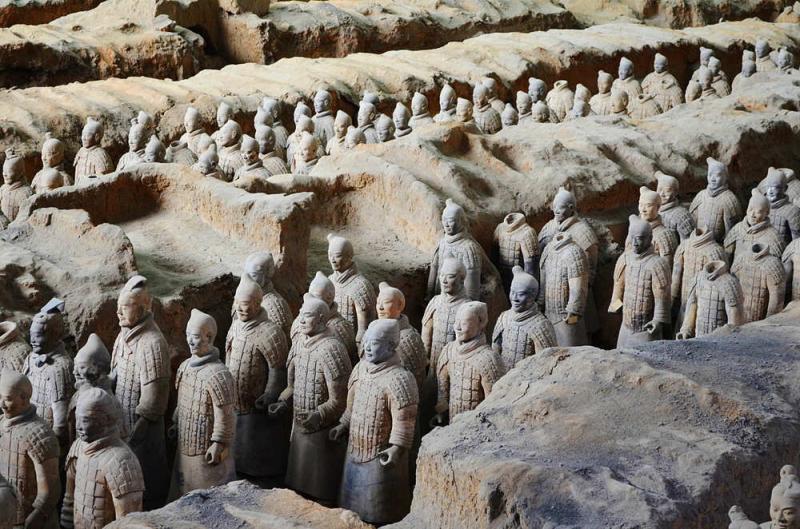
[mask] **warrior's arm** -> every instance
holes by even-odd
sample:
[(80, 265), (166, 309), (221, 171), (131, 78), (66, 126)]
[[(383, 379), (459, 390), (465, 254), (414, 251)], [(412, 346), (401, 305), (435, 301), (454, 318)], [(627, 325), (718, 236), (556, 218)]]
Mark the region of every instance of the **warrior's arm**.
[(61, 485), (59, 477), (59, 463), (58, 456), (41, 461), (33, 460), (37, 486), (37, 493), (33, 503), (33, 509), (46, 515), (54, 511), (61, 495)]
[(468, 268), (466, 272), (465, 281), (465, 290), (468, 297), (475, 301), (480, 301), (481, 297), (481, 281), (480, 283), (481, 270), (478, 266), (474, 268)]
[(355, 311), (357, 319), (357, 327), (355, 339), (357, 348), (360, 346), (362, 338), (370, 322), (369, 319), (369, 315), (366, 308), (362, 308), (357, 305), (355, 307)]
[(568, 302), (565, 308), (568, 315), (568, 317), (573, 315), (578, 316), (582, 316), (584, 312), (584, 308), (586, 304), (587, 293), (588, 287), (587, 282), (587, 278), (585, 277), (573, 277), (568, 280), (569, 293)]
[(625, 287), (625, 254), (622, 254), (619, 258), (616, 265), (614, 273), (614, 280), (612, 294), (608, 310), (611, 313), (616, 313), (623, 307), (623, 298)]
[(787, 256), (784, 256), (783, 265), (785, 273), (786, 282), (786, 292), (790, 292), (790, 301), (794, 301), (793, 296), (793, 291), (792, 287), (793, 279), (794, 257), (791, 255)]
[(694, 337), (696, 325), (697, 307), (697, 303), (696, 292), (694, 288), (692, 288), (686, 303), (686, 310), (684, 318), (679, 334), (680, 335), (679, 339), (685, 339)]
[(148, 383), (141, 385), (141, 390), (140, 399), (135, 411), (137, 415), (150, 421), (155, 421), (164, 416), (168, 404), (170, 387), (168, 377), (156, 379)]
[(777, 282), (770, 281), (768, 285), (769, 297), (769, 301), (767, 311), (767, 317), (776, 314), (782, 310), (784, 305), (785, 287), (785, 281), (775, 281)]
[(60, 526), (66, 529), (72, 529), (74, 526), (74, 499), (75, 477), (75, 458), (68, 458), (66, 470), (65, 493), (62, 505), (60, 521)]
[(741, 326), (744, 322), (744, 317), (742, 309), (741, 302), (732, 305), (726, 304), (727, 324), (731, 326)]
[(321, 420), (321, 426), (327, 426), (337, 423), (347, 407), (348, 392), (347, 389), (347, 379), (343, 377), (334, 378), (328, 369), (325, 369), (324, 376), (329, 396), (328, 400), (318, 406), (316, 411), (320, 414)]
[(233, 440), (236, 416), (234, 409), (234, 403), (229, 404), (213, 405), (213, 419), (214, 423), (211, 438), (212, 443), (217, 443), (225, 446), (229, 446)]
[(294, 390), (294, 381), (295, 369), (294, 362), (290, 359), (287, 364), (286, 377), (287, 384), (285, 389), (281, 392), (278, 398), (278, 401), (283, 401), (288, 403), (292, 402)]
[(654, 300), (654, 306), (653, 321), (663, 323), (669, 323), (671, 320), (671, 302), (669, 278), (669, 274), (664, 274), (666, 279), (666, 284), (662, 284), (658, 281), (653, 281), (652, 284)]
[(392, 424), (389, 442), (392, 446), (397, 446), (409, 449), (413, 444), (418, 407), (417, 403), (407, 405), (400, 409), (395, 399), (392, 399), (391, 406), (391, 414)]
[(438, 396), (435, 408), (436, 413), (440, 414), (449, 410), (449, 397), (450, 387), (449, 366), (449, 362), (447, 358), (443, 356), (447, 353), (443, 350), (440, 354), (440, 364), (438, 367), (437, 377), (438, 385)]
[(346, 408), (339, 420), (339, 424), (343, 425), (345, 428), (349, 428), (352, 412), (352, 407), (355, 396), (357, 386), (357, 382), (353, 382), (355, 383), (351, 383), (347, 393), (347, 399)]
[(422, 331), (421, 335), (424, 347), (429, 357), (429, 365), (433, 366), (432, 358), (430, 358), (432, 345), (433, 331), (433, 317), (424, 322), (422, 327)]
[(672, 268), (671, 293), (671, 298), (674, 300), (678, 300), (681, 296), (681, 287), (683, 271), (683, 251), (679, 252), (676, 252)]
[(430, 267), (427, 288), (427, 297), (431, 298), (435, 295), (436, 291), (436, 284), (438, 279), (439, 257), (438, 247), (433, 256)]
[(286, 336), (282, 331), (278, 331), (268, 346), (273, 349), (269, 355), (262, 347), (261, 352), (268, 366), (268, 370), (267, 379), (263, 395), (266, 395), (267, 405), (277, 401), (281, 393), (287, 387), (287, 361), (289, 348)]
[(68, 411), (70, 398), (54, 401), (51, 405), (53, 416), (53, 430), (61, 442), (67, 441), (68, 435)]
[(120, 519), (129, 513), (140, 512), (143, 508), (143, 491), (133, 491), (119, 497), (113, 497), (113, 501), (115, 512), (115, 519)]

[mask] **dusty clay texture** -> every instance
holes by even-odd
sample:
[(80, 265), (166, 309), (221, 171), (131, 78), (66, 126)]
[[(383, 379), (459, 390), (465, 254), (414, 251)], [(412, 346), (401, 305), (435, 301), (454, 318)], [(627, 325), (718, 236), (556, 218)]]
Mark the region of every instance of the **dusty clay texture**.
[(6, 27), (18, 24), (45, 24), (55, 19), (71, 13), (90, 9), (99, 4), (102, 0), (5, 0), (0, 5), (0, 27)]
[[(422, 441), (412, 513), (392, 529), (480, 527), (726, 527), (728, 506), (738, 503), (756, 520), (768, 519), (769, 492), (783, 463), (796, 462), (800, 425), (796, 410), (800, 397), (794, 380), (800, 366), (793, 344), (800, 338), (799, 307), (765, 321), (747, 325), (732, 334), (684, 342), (657, 342), (629, 350), (608, 352), (593, 348), (551, 349), (524, 360), (496, 384), (490, 396), (473, 412), (462, 414), (448, 428), (435, 431)], [(625, 404), (636, 401), (636, 412)]]
[(307, 529), (370, 529), (374, 526), (362, 522), (353, 512), (342, 509), (329, 509), (286, 489), (271, 489), (263, 490), (245, 481), (235, 481), (224, 486), (208, 490), (198, 490), (158, 510), (130, 515), (109, 525), (107, 529), (156, 529), (160, 527), (182, 527), (198, 529), (218, 529), (236, 527), (247, 529), (265, 529), (275, 527), (287, 527)]

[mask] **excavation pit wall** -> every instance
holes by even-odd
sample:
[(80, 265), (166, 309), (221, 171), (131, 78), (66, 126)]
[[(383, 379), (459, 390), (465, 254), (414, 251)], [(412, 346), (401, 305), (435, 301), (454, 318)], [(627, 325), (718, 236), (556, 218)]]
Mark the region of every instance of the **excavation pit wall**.
[(0, 27), (8, 27), (17, 24), (27, 24), (31, 25), (44, 24), (58, 18), (74, 12), (89, 10), (98, 5), (102, 0), (18, 0), (14, 1), (5, 1), (0, 8)]

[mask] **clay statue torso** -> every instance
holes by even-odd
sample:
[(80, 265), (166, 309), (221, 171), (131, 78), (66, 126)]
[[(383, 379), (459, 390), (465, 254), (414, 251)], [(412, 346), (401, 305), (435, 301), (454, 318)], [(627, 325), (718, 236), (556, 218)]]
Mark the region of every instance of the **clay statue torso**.
[(726, 258), (723, 248), (713, 238), (711, 233), (707, 233), (701, 236), (693, 236), (679, 246), (674, 257), (673, 292), (679, 289), (681, 302), (687, 302), (690, 291), (695, 282), (697, 276), (700, 272), (709, 262), (719, 260), (725, 262)]
[(706, 226), (713, 234), (715, 240), (722, 243), (728, 231), (742, 218), (743, 213), (738, 200), (732, 191), (725, 189), (712, 194), (707, 189), (703, 189), (696, 195), (691, 204), (689, 210), (697, 226)]
[(731, 274), (726, 272), (718, 277), (712, 276), (704, 272), (698, 275), (694, 288), (693, 299), (697, 304), (697, 310), (694, 336), (699, 337), (709, 334), (728, 323), (728, 314), (727, 307), (741, 307), (743, 302), (743, 294), (737, 279)]
[(317, 138), (320, 146), (326, 146), (329, 140), (335, 137), (334, 124), (335, 119), (331, 112), (332, 111), (322, 111), (324, 112), (317, 113), (311, 118), (314, 123), (314, 134)]
[(552, 324), (535, 306), (526, 311), (521, 313), (510, 310), (503, 312), (498, 319), (494, 328), (492, 342), (500, 345), (501, 350), (500, 355), (505, 371), (512, 369), (518, 362), (527, 357), (536, 354), (549, 347), (557, 346), (556, 334)]
[[(358, 353), (355, 338), (355, 332), (350, 322), (344, 319), (339, 312), (337, 304), (334, 302), (330, 308), (329, 315), (326, 324), (326, 328), (331, 332), (332, 336), (339, 340), (345, 348), (352, 363), (358, 360)], [(300, 333), (299, 326), (299, 318), (296, 318), (292, 324), (290, 334), (292, 342), (297, 339)]]
[(652, 72), (645, 77), (641, 84), (641, 88), (645, 94), (653, 95), (660, 108), (665, 112), (683, 103), (683, 92), (677, 80), (671, 73), (665, 71), (660, 73)]
[(33, 388), (31, 403), (36, 406), (37, 413), (51, 429), (54, 425), (53, 402), (69, 401), (74, 391), (73, 362), (71, 357), (65, 351), (62, 343), (57, 352), (47, 355), (31, 354), (26, 362), (25, 373), (30, 380)]
[(510, 226), (505, 223), (501, 223), (497, 228), (495, 232), (495, 238), (498, 244), (499, 256), (499, 267), (508, 273), (515, 265), (524, 266), (524, 260), (527, 256), (532, 258), (538, 256), (539, 250), (536, 231), (525, 222), (524, 216), (520, 215), (519, 220)]
[(613, 105), (611, 97), (611, 92), (604, 93), (599, 93), (593, 96), (589, 101), (592, 112), (598, 115), (611, 115), (613, 112)]
[(618, 78), (613, 81), (612, 90), (624, 91), (628, 94), (629, 108), (634, 105), (639, 95), (643, 93), (643, 89), (638, 80), (631, 76), (623, 80)]
[(767, 246), (770, 254), (779, 257), (782, 255), (784, 248), (784, 243), (776, 229), (771, 225), (768, 219), (754, 226), (750, 225), (748, 220), (744, 219), (735, 225), (726, 235), (724, 241), (724, 246), (725, 250), (731, 258), (728, 260), (732, 263), (736, 261), (744, 253), (750, 250), (751, 246), (756, 243)]
[(560, 223), (553, 218), (545, 224), (539, 233), (539, 247), (543, 250), (556, 234), (560, 232), (568, 233), (572, 239), (586, 254), (588, 260), (589, 280), (590, 289), (594, 283), (594, 279), (596, 274), (599, 242), (596, 234), (586, 221), (576, 216), (573, 216)]
[(659, 213), (663, 226), (672, 232), (679, 241), (681, 241), (689, 237), (695, 226), (694, 220), (687, 209), (679, 204), (676, 200), (662, 205), (659, 209)]
[(800, 235), (800, 209), (785, 197), (771, 204), (769, 217), (772, 225), (777, 231), (784, 244), (787, 245)]
[(762, 320), (783, 308), (785, 291), (785, 272), (779, 257), (770, 254), (767, 248), (763, 248), (759, 253), (755, 254), (751, 252), (742, 254), (740, 258), (734, 262), (731, 268), (732, 274), (736, 276), (742, 288), (743, 296), (743, 313), (744, 323)]
[(678, 237), (670, 230), (664, 226), (661, 219), (657, 218), (656, 220), (650, 222), (652, 233), (652, 242), (655, 253), (666, 259), (670, 268), (673, 260), (672, 259), (679, 242)]
[(796, 239), (786, 247), (782, 256), (782, 260), (785, 265), (791, 262), (792, 270), (791, 282), (788, 286), (791, 290), (789, 300), (793, 301), (800, 300), (800, 239)]
[(457, 312), (461, 305), (470, 300), (464, 295), (453, 296), (448, 294), (438, 294), (429, 303), (423, 317), (423, 326), (430, 322), (432, 326), (432, 336), (429, 354), (429, 364), (434, 373), (441, 352), (446, 344), (455, 340), (454, 325)]
[[(450, 257), (457, 259), (463, 263), (467, 271), (480, 270), (481, 297), (485, 297), (488, 293), (484, 290), (501, 285), (499, 273), (492, 263), (479, 243), (466, 230), (454, 235), (446, 235), (440, 239), (434, 259), (438, 259), (439, 263), (445, 258)], [(438, 281), (435, 286), (438, 293)]]
[(354, 263), (346, 272), (335, 272), (329, 277), (335, 286), (335, 301), (341, 314), (351, 325), (354, 330), (358, 328), (358, 324), (357, 311), (365, 311), (367, 315), (367, 323), (375, 319), (375, 312), (376, 294), (373, 286), (364, 276), (359, 273)]
[(413, 130), (420, 127), (435, 122), (428, 112), (420, 115), (414, 115), (410, 118), (409, 123), (409, 127)]
[(473, 120), (479, 131), (484, 134), (493, 134), (502, 129), (502, 123), (500, 114), (488, 104), (482, 107), (475, 107), (473, 110)]
[(475, 409), (490, 393), (494, 384), (503, 374), (502, 366), (499, 358), (486, 343), (485, 338), (481, 337), (461, 345), (454, 341), (447, 344), (442, 352), (437, 370), (439, 402), (447, 402), (449, 411), (449, 418), (451, 422), (460, 413)]
[[(59, 165), (54, 167), (58, 172), (63, 182), (63, 185), (66, 186), (72, 185), (72, 177), (63, 169), (63, 165)], [(49, 168), (45, 167), (37, 172), (31, 182), (31, 186), (35, 192), (41, 192), (36, 189), (40, 183), (42, 176)]]
[(22, 205), (27, 199), (33, 195), (33, 191), (31, 187), (20, 182), (12, 184), (3, 184), (0, 188), (0, 211), (9, 221), (13, 221), (17, 216)]
[(399, 320), (400, 328), (400, 341), (397, 347), (397, 354), (400, 360), (400, 364), (411, 373), (417, 383), (417, 387), (421, 389), (425, 376), (428, 360), (423, 341), (419, 332), (411, 326), (406, 316), (402, 315)]
[(271, 176), (290, 173), (290, 169), (284, 160), (278, 156), (274, 151), (268, 154), (260, 156), (263, 168), (268, 172), (270, 177)]
[(120, 171), (130, 167), (137, 164), (142, 163), (144, 160), (145, 149), (143, 148), (136, 151), (130, 151), (122, 155), (117, 165), (116, 171)]
[(225, 177), (225, 181), (232, 181), (238, 169), (239, 169), (245, 165), (244, 159), (242, 158), (240, 148), (236, 145), (232, 145), (230, 146), (222, 147), (219, 151), (219, 162), (218, 167)]
[(75, 185), (85, 184), (91, 181), (89, 177), (96, 176), (100, 176), (112, 172), (114, 169), (113, 163), (107, 152), (102, 148), (98, 146), (88, 148), (82, 147), (78, 152), (74, 160), (75, 173)]
[[(622, 315), (623, 325), (634, 333), (644, 332), (644, 325), (659, 316), (656, 312), (656, 303), (658, 299), (668, 298), (670, 282), (670, 274), (666, 260), (651, 251), (641, 255), (630, 252), (626, 252), (619, 258), (615, 272), (615, 279), (618, 275), (620, 267), (624, 267), (624, 291)], [(669, 318), (668, 314), (660, 316)]]
[[(561, 245), (557, 241), (546, 246), (542, 256), (540, 267), (540, 302), (543, 302), (545, 316), (554, 324), (564, 320), (570, 312), (581, 316), (584, 312), (588, 290), (588, 262), (585, 252), (570, 239)], [(571, 288), (569, 282), (574, 279), (580, 280), (579, 288)]]
[(0, 374), (4, 370), (8, 369), (19, 373), (23, 373), (27, 358), (31, 351), (30, 347), (20, 334), (16, 325), (12, 323), (7, 329), (0, 327), (0, 360)]
[(263, 167), (261, 159), (256, 162), (248, 165), (241, 165), (234, 173), (233, 181), (246, 178), (266, 179), (271, 176), (268, 170)]
[(199, 150), (199, 144), (201, 140), (206, 134), (203, 129), (196, 129), (190, 132), (186, 132), (180, 137), (179, 142), (187, 145), (188, 149), (198, 157), (201, 153)]

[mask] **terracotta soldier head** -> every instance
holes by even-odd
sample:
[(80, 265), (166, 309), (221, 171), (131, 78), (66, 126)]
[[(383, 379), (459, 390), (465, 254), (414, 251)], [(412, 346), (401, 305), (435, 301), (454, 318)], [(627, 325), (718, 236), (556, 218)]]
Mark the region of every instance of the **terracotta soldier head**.
[(274, 131), (271, 126), (257, 126), (255, 133), (255, 139), (258, 145), (258, 152), (263, 155), (264, 155), (274, 152), (276, 138), (275, 137)]
[(633, 64), (627, 57), (622, 57), (620, 60), (618, 70), (618, 75), (619, 79), (624, 80), (630, 78), (633, 74), (634, 69)]
[(702, 90), (707, 90), (712, 87), (713, 79), (713, 74), (710, 69), (706, 67), (702, 67), (698, 72), (698, 77), (697, 82)]
[(254, 126), (256, 130), (261, 126), (267, 126), (272, 127), (274, 124), (274, 120), (272, 114), (261, 107), (259, 107), (256, 112), (254, 119)]
[(335, 295), (335, 287), (333, 283), (325, 274), (320, 271), (317, 271), (314, 278), (309, 285), (308, 294), (325, 302), (329, 307), (334, 303)]
[(639, 215), (642, 220), (649, 222), (653, 221), (658, 217), (661, 204), (661, 196), (657, 192), (643, 186), (640, 189), (640, 196), (638, 204)]
[(75, 414), (76, 428), (77, 435), (83, 442), (90, 443), (106, 437), (112, 437), (119, 436), (119, 429), (122, 419), (121, 408), (117, 399), (108, 392), (102, 389), (96, 387), (83, 391), (78, 398)]
[(778, 54), (776, 61), (778, 68), (784, 71), (794, 68), (794, 56), (790, 51), (785, 48), (781, 48)]
[(369, 91), (365, 91), (362, 96), (362, 101), (369, 103), (376, 107), (378, 106), (380, 101), (377, 95)]
[(512, 310), (517, 313), (522, 313), (530, 309), (536, 302), (539, 291), (539, 284), (534, 276), (525, 272), (521, 266), (514, 266), (512, 270), (513, 278), (510, 286), (509, 299)]
[(307, 163), (317, 159), (319, 147), (317, 138), (311, 133), (307, 132), (303, 132), (299, 145), (298, 154), (301, 160)]
[(497, 97), (497, 82), (494, 78), (486, 77), (481, 80), (481, 84), (482, 84), (486, 87), (488, 94), (488, 99), (491, 100)]
[(466, 215), (462, 207), (456, 203), (451, 199), (447, 199), (445, 208), (443, 210), (441, 218), (444, 232), (447, 235), (455, 235), (465, 230), (467, 225)]
[(785, 174), (781, 171), (773, 167), (770, 167), (764, 183), (764, 189), (766, 198), (768, 199), (770, 203), (775, 203), (785, 197), (787, 189), (787, 180)]
[(707, 171), (707, 189), (711, 192), (715, 192), (720, 189), (727, 187), (727, 182), (728, 174), (726, 166), (720, 162), (708, 156), (707, 161), (708, 170)]
[(216, 144), (212, 143), (199, 155), (196, 167), (203, 175), (211, 175), (217, 171), (219, 160), (217, 152)]
[(699, 53), (700, 59), (700, 65), (707, 68), (709, 60), (713, 55), (713, 50), (705, 47), (700, 47)]
[(241, 155), (246, 164), (250, 165), (256, 163), (259, 159), (260, 147), (256, 139), (248, 135), (244, 135), (242, 138), (241, 147), (240, 146)]
[(629, 99), (627, 92), (621, 90), (616, 91), (612, 91), (611, 100), (612, 113), (616, 114), (624, 114), (627, 112), (627, 108)]
[(599, 94), (605, 94), (610, 92), (613, 82), (613, 76), (610, 74), (602, 70), (598, 72), (597, 84)]
[(544, 101), (546, 96), (547, 90), (546, 85), (543, 80), (531, 77), (528, 81), (528, 93), (533, 103)]
[(380, 114), (376, 123), (376, 131), (381, 142), (385, 142), (390, 140), (394, 138), (395, 126), (391, 118), (390, 118), (384, 114)]
[(410, 114), (407, 107), (398, 101), (395, 107), (392, 118), (395, 125), (396, 129), (401, 130), (407, 129), (409, 126)]
[(484, 84), (477, 84), (473, 90), (473, 103), (474, 107), (480, 108), (484, 107), (488, 103), (489, 97), (489, 91)]
[(313, 114), (311, 108), (302, 101), (299, 101), (295, 107), (293, 114), (293, 119), (296, 125), (302, 116), (309, 118), (311, 118)]
[[(376, 108), (373, 104), (363, 101), (359, 104), (359, 108), (357, 118), (357, 123), (358, 127), (364, 127), (373, 122), (375, 118), (376, 112)], [(395, 109), (395, 113), (398, 111)]]
[(6, 185), (9, 185), (25, 181), (25, 175), (24, 160), (12, 149), (7, 149), (5, 159), (3, 163), (3, 180)]
[(458, 98), (456, 106), (456, 117), (459, 122), (466, 123), (472, 120), (473, 107), (472, 103), (468, 100), (463, 98)]
[(463, 263), (456, 258), (448, 257), (443, 260), (440, 266), (438, 277), (440, 285), (440, 289), (444, 294), (455, 295), (463, 291), (464, 287), (464, 283), (466, 276), (466, 269)]
[(326, 328), (326, 322), (329, 316), (329, 306), (323, 301), (314, 297), (309, 294), (305, 294), (303, 304), (298, 315), (298, 324), (301, 333), (307, 336), (313, 336), (323, 332)]
[(716, 76), (721, 72), (721, 62), (717, 58), (713, 56), (709, 58), (708, 64), (708, 68), (714, 78)]
[(766, 197), (760, 193), (757, 189), (753, 189), (751, 193), (751, 197), (749, 201), (746, 213), (747, 221), (750, 226), (754, 226), (768, 219), (770, 211), (770, 204)]
[(576, 87), (574, 95), (574, 100), (579, 100), (588, 103), (591, 97), (591, 93), (587, 87), (579, 83)]
[(778, 513), (775, 527), (782, 529), (800, 529), (800, 486), (793, 486), (786, 489), (783, 495), (778, 498), (777, 503), (777, 509)]
[(352, 126), (352, 118), (346, 113), (341, 110), (337, 112), (334, 122), (334, 131), (337, 139), (341, 139), (345, 137), (350, 126)]
[(356, 127), (348, 127), (347, 133), (345, 137), (344, 146), (346, 149), (350, 149), (354, 148), (358, 145), (366, 143), (365, 135), (361, 129)]
[(400, 330), (399, 323), (393, 319), (379, 319), (371, 322), (366, 330), (362, 339), (362, 346), (364, 354), (363, 359), (372, 364), (380, 364), (385, 362), (390, 359), (395, 355), (397, 346), (400, 340)]
[(519, 120), (519, 116), (516, 110), (510, 103), (507, 103), (501, 115), (501, 120), (504, 127), (507, 127), (517, 125)]
[(333, 270), (337, 272), (343, 272), (349, 269), (353, 263), (354, 250), (352, 244), (348, 239), (332, 234), (328, 234), (327, 238), (328, 242), (328, 258)]
[(226, 101), (222, 101), (219, 105), (217, 109), (216, 118), (217, 127), (220, 128), (228, 121), (233, 119), (233, 109)]
[(190, 106), (186, 109), (184, 117), (184, 128), (186, 133), (190, 133), (201, 128), (201, 120), (199, 112), (196, 108)]
[(53, 167), (58, 167), (63, 162), (65, 150), (63, 142), (58, 139), (53, 137), (48, 131), (45, 135), (45, 140), (42, 146), (41, 157), (44, 168)]
[(544, 101), (537, 101), (532, 108), (532, 117), (534, 121), (540, 123), (544, 123), (549, 121), (549, 109)]
[(82, 131), (81, 139), (83, 147), (88, 149), (99, 145), (103, 137), (104, 131), (102, 124), (93, 118), (89, 117)]
[(454, 108), (457, 100), (457, 94), (450, 84), (445, 84), (442, 88), (439, 95), (439, 99), (440, 109), (443, 111), (449, 110)]
[(376, 305), (378, 318), (383, 319), (398, 319), (402, 314), (405, 308), (406, 301), (403, 292), (399, 289), (393, 287), (385, 282), (380, 282)]
[(648, 222), (641, 219), (638, 216), (632, 215), (629, 218), (629, 226), (628, 239), (631, 243), (631, 247), (634, 253), (638, 255), (644, 254), (651, 246), (652, 240), (652, 230)]
[(573, 104), (573, 106), (569, 114), (572, 118), (576, 118), (585, 117), (589, 115), (590, 111), (590, 106), (585, 100), (581, 99), (575, 98)]
[(246, 322), (256, 318), (262, 309), (261, 304), (263, 297), (263, 292), (260, 286), (247, 275), (243, 275), (238, 286), (234, 296), (234, 306), (237, 315), (240, 321)]
[(217, 325), (213, 317), (196, 309), (192, 309), (189, 321), (187, 322), (186, 333), (187, 343), (192, 356), (203, 357), (211, 353), (217, 332)]
[(78, 351), (75, 358), (73, 371), (75, 378), (75, 387), (79, 388), (83, 386), (99, 387), (104, 385), (103, 381), (107, 381), (111, 367), (111, 356), (108, 350), (101, 340), (96, 334), (92, 333), (87, 340), (86, 344)]
[(236, 121), (228, 120), (220, 130), (220, 134), (219, 137), (221, 145), (226, 147), (234, 145), (238, 143), (242, 133), (240, 125)]
[(144, 161), (148, 163), (159, 163), (164, 161), (166, 150), (163, 144), (156, 135), (151, 135), (146, 146), (145, 145)]
[(24, 375), (5, 368), (0, 376), (0, 406), (6, 418), (10, 419), (18, 416), (30, 409), (30, 401), (32, 394), (32, 385), (29, 379)]
[(318, 90), (315, 95), (313, 101), (315, 113), (320, 113), (330, 111), (331, 107), (331, 94), (326, 90)]
[(261, 108), (265, 111), (272, 116), (274, 124), (280, 124), (280, 107), (279, 103), (276, 99), (269, 97), (265, 97), (261, 102)]
[(669, 65), (667, 57), (660, 53), (656, 53), (654, 60), (654, 71), (657, 73), (662, 73), (666, 72)]
[(677, 199), (679, 191), (679, 182), (675, 177), (657, 171), (655, 175), (657, 180), (657, 189), (656, 191), (659, 195), (661, 199), (661, 204), (667, 204)]
[(741, 74), (744, 78), (748, 78), (755, 74), (757, 70), (756, 63), (752, 60), (746, 60), (742, 62)]
[(459, 308), (455, 318), (454, 329), (456, 341), (462, 344), (470, 341), (478, 337), (484, 333), (488, 320), (488, 313), (486, 303), (474, 301), (470, 301), (465, 303)]
[(135, 152), (144, 148), (147, 137), (147, 131), (144, 125), (135, 121), (129, 129), (128, 140), (129, 152)]
[(262, 288), (271, 280), (275, 272), (275, 265), (273, 256), (270, 252), (262, 251), (249, 254), (244, 262), (244, 274), (258, 284)]
[(526, 92), (518, 91), (516, 93), (516, 105), (517, 111), (519, 115), (527, 115), (531, 113), (532, 106), (532, 102), (530, 96)]
[(144, 276), (138, 275), (134, 275), (124, 286), (119, 295), (117, 305), (117, 315), (121, 327), (128, 328), (135, 326), (146, 318), (150, 312), (152, 304), (152, 298), (147, 288), (147, 280)]
[(66, 325), (63, 317), (65, 306), (64, 302), (56, 298), (52, 298), (33, 318), (30, 329), (30, 343), (33, 353), (40, 354), (47, 354), (53, 352), (62, 341), (66, 333)]
[(755, 45), (756, 58), (760, 59), (766, 57), (768, 57), (771, 51), (771, 48), (768, 42), (764, 39), (758, 39)]
[(574, 195), (570, 190), (560, 187), (555, 196), (552, 203), (552, 209), (556, 222), (560, 223), (568, 219), (576, 214), (576, 199)]
[(428, 113), (428, 102), (427, 98), (422, 94), (418, 92), (415, 92), (412, 98), (411, 107), (413, 116), (421, 116)]

